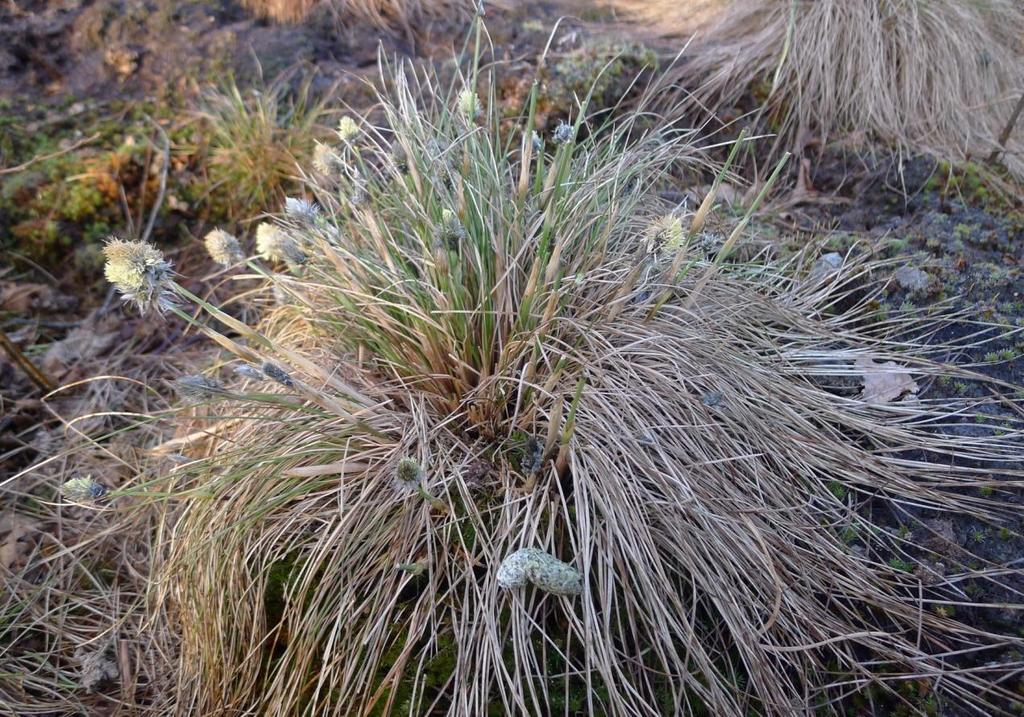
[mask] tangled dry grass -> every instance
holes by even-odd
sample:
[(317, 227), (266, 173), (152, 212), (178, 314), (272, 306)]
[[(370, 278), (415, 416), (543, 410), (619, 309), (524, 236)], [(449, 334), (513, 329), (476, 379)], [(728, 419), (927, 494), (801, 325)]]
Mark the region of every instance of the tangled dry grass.
[[(824, 138), (856, 134), (904, 148), (932, 152), (951, 160), (989, 156), (1024, 89), (1024, 9), (1016, 0), (985, 0), (981, 2), (897, 0), (742, 0), (721, 4), (716, 17), (705, 21), (675, 76), (678, 82), (709, 107), (733, 106), (751, 89), (787, 149), (814, 137)], [(1019, 141), (1012, 142), (1003, 159), (1016, 176), (1024, 176), (1024, 155)], [(692, 17), (679, 17), (680, 31), (693, 32)]]

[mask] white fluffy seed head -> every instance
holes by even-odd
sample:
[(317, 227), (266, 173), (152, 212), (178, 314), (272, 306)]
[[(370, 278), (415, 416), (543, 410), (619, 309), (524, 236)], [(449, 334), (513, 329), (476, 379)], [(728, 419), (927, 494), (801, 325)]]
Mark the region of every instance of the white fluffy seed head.
[(339, 121), (336, 131), (339, 138), (344, 142), (348, 142), (356, 138), (360, 134), (360, 130), (356, 121), (350, 115), (344, 115)]
[(285, 213), (303, 221), (312, 222), (316, 220), (319, 214), (319, 207), (312, 201), (302, 198), (286, 197), (285, 202)]
[(289, 264), (303, 264), (306, 258), (295, 242), (278, 226), (269, 222), (263, 222), (257, 227), (256, 236), (256, 248), (261, 257), (268, 261), (285, 262)]
[(213, 261), (226, 267), (240, 262), (245, 258), (237, 238), (220, 228), (210, 231), (204, 238), (205, 247)]
[(236, 375), (246, 378), (262, 381), (265, 377), (263, 373), (256, 367), (249, 364), (242, 364), (235, 366), (233, 370)]
[(172, 266), (158, 249), (145, 242), (129, 241), (111, 238), (104, 247), (105, 263), (104, 272), (107, 279), (122, 295), (123, 300), (135, 303), (144, 313), (152, 309), (162, 311), (174, 305), (174, 296), (171, 289)]
[(573, 126), (562, 121), (559, 121), (559, 123), (552, 134), (552, 141), (556, 144), (563, 144), (567, 143), (573, 139), (575, 132)]

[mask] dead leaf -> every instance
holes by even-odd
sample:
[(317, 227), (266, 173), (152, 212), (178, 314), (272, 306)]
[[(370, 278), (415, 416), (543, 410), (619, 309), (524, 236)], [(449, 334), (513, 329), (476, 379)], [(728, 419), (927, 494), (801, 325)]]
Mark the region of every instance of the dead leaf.
[(907, 394), (915, 395), (919, 389), (918, 385), (899, 365), (892, 361), (880, 363), (869, 357), (861, 356), (855, 362), (855, 366), (861, 371), (864, 384), (863, 400), (871, 404), (887, 404), (897, 400)]
[(41, 369), (50, 376), (62, 380), (66, 378), (65, 373), (71, 367), (84, 364), (103, 356), (117, 344), (118, 331), (102, 332), (99, 327), (88, 324), (73, 330), (63, 339), (51, 345), (42, 358)]
[(16, 513), (8, 512), (0, 516), (0, 566), (6, 569), (14, 571), (24, 566), (26, 558), (32, 547), (33, 543), (29, 538), (38, 531), (40, 525), (38, 521)]
[(118, 679), (120, 675), (113, 639), (109, 639), (91, 648), (83, 646), (75, 650), (75, 656), (81, 667), (79, 685), (88, 692), (93, 692), (105, 684), (112, 682)]
[(26, 313), (38, 311), (56, 312), (69, 310), (77, 306), (77, 300), (72, 297), (61, 294), (48, 285), (35, 283), (15, 282), (2, 282), (0, 286), (0, 310), (16, 313)]

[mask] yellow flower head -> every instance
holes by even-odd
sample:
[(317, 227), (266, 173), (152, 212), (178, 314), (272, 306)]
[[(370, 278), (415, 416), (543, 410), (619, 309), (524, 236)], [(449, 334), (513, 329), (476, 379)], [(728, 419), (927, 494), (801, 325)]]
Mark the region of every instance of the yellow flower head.
[(669, 214), (661, 217), (653, 222), (649, 231), (649, 235), (655, 244), (659, 245), (670, 251), (676, 251), (683, 248), (685, 237), (681, 217)]
[(332, 178), (336, 178), (341, 175), (344, 170), (345, 165), (344, 161), (331, 146), (316, 140), (314, 148), (312, 162), (315, 170), (326, 177)]

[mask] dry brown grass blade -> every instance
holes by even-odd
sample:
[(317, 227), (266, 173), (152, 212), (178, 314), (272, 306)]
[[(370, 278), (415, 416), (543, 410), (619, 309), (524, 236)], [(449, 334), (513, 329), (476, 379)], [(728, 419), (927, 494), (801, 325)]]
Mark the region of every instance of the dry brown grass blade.
[[(685, 58), (674, 71), (674, 79), (704, 107), (735, 108), (746, 93), (767, 92), (763, 110), (779, 133), (782, 149), (801, 150), (795, 144), (810, 132), (824, 139), (859, 133), (901, 149), (931, 152), (951, 161), (987, 156), (994, 150), (1024, 84), (1024, 8), (1013, 0), (987, 0), (983, 2), (890, 0), (738, 0), (721, 3), (716, 17), (703, 25)], [(1024, 176), (1021, 143), (1011, 139), (1003, 161), (1017, 177)], [(679, 101), (680, 95), (667, 92), (667, 104)]]

